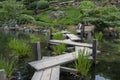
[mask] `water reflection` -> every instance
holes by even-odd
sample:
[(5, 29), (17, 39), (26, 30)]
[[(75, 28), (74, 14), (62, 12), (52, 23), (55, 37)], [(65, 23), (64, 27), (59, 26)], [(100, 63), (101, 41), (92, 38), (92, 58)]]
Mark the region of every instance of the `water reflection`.
[(103, 77), (104, 76), (97, 75), (95, 76), (95, 80), (111, 80)]

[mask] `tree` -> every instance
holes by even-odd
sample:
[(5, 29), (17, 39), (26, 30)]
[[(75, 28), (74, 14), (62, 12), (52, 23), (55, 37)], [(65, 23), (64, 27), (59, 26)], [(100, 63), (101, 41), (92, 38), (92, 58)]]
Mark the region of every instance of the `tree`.
[(120, 9), (115, 6), (111, 5), (113, 6), (108, 5), (110, 6), (103, 6), (105, 7), (100, 6), (96, 6), (93, 2), (89, 1), (83, 1), (79, 7), (80, 13), (82, 13), (82, 16), (80, 16), (81, 22), (88, 22), (92, 23), (96, 26), (98, 30), (102, 30), (107, 27), (113, 27), (120, 26)]

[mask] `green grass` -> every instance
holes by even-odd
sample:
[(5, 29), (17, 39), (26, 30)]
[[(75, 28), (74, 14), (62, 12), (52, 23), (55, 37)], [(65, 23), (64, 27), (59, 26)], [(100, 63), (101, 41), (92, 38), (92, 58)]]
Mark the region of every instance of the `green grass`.
[(63, 40), (63, 34), (61, 33), (56, 33), (55, 36), (54, 34), (52, 38), (56, 40)]
[(60, 44), (57, 46), (52, 46), (53, 52), (54, 55), (58, 55), (63, 54), (61, 53), (66, 51), (66, 45), (64, 44)]
[[(56, 20), (50, 19), (50, 12), (53, 11), (51, 10), (51, 11), (44, 12), (41, 14), (35, 17), (37, 19), (37, 21), (41, 21), (41, 22), (44, 22), (44, 24), (41, 24), (41, 25), (47, 24), (47, 25), (49, 24), (49, 26), (55, 26), (57, 24), (60, 25), (61, 27), (64, 27), (68, 25), (75, 25), (75, 24), (78, 24), (80, 20), (79, 18), (81, 15), (79, 11), (77, 8), (73, 8), (73, 7), (60, 8), (59, 10), (64, 11), (66, 15), (66, 16), (59, 19), (56, 19)], [(40, 25), (40, 24), (39, 24)]]
[(31, 53), (31, 49), (30, 44), (29, 46), (26, 42), (25, 44), (25, 41), (16, 39), (12, 39), (9, 43), (9, 45), (8, 43), (9, 47), (12, 51), (12, 53), (20, 57), (27, 56)]
[(15, 62), (14, 64), (15, 60), (13, 59), (7, 59), (9, 58), (5, 59), (2, 57), (4, 56), (0, 56), (0, 69), (4, 69), (6, 74), (7, 78), (10, 78), (12, 74), (12, 73), (14, 70), (14, 66)]
[(89, 59), (88, 60), (88, 56), (84, 56), (84, 52), (86, 51), (82, 50), (84, 51), (79, 51), (78, 57), (75, 61), (75, 65), (74, 63), (76, 70), (77, 68), (78, 74), (79, 72), (82, 77), (86, 77), (88, 74), (89, 70), (91, 66), (91, 63)]

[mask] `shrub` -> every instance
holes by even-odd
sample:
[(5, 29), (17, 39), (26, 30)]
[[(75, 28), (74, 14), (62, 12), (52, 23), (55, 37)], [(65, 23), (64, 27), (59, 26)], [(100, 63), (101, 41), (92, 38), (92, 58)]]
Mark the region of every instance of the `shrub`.
[(18, 18), (18, 24), (23, 24), (34, 23), (35, 21), (34, 17), (33, 17), (29, 15), (24, 14), (22, 15)]
[[(78, 52), (78, 57), (75, 61), (75, 68), (77, 69), (78, 73), (79, 73), (83, 76), (81, 77), (86, 77), (88, 73), (91, 66), (91, 64), (90, 60), (89, 60), (87, 55), (85, 56), (84, 57), (85, 50), (81, 51)], [(89, 54), (88, 52), (87, 54)]]
[(34, 15), (34, 11), (30, 10), (25, 10), (21, 13), (23, 14), (32, 15)]
[(66, 48), (65, 44), (60, 44), (57, 46), (52, 46), (53, 52), (54, 55), (58, 55), (63, 54), (61, 53), (66, 51)]
[(41, 9), (45, 9), (49, 7), (49, 3), (46, 1), (36, 1), (38, 2), (34, 2), (29, 5), (29, 9), (34, 10)]
[(30, 54), (31, 50), (31, 49), (30, 45), (29, 45), (23, 41), (17, 39), (13, 39), (8, 43), (10, 44), (8, 44), (10, 49), (12, 49), (12, 52), (16, 55), (20, 57), (27, 56)]
[(45, 9), (49, 7), (49, 3), (46, 1), (40, 1), (38, 2), (37, 3), (37, 9)]
[(37, 2), (34, 2), (30, 4), (28, 8), (28, 9), (35, 10), (37, 6)]
[(40, 1), (38, 0), (23, 0), (23, 3), (26, 5), (28, 5), (37, 1)]
[[(14, 70), (14, 66), (15, 62), (14, 64), (15, 60), (13, 59), (6, 59), (2, 58), (2, 55), (0, 58), (0, 69), (4, 69), (7, 76), (7, 78), (10, 78), (12, 74), (12, 73)], [(8, 79), (8, 80), (9, 80), (10, 79)]]
[(103, 39), (103, 33), (101, 32), (97, 33), (95, 33), (95, 39), (99, 40), (97, 41), (102, 41)]
[(58, 40), (62, 40), (63, 38), (63, 34), (61, 33), (56, 33), (55, 36), (54, 34), (52, 38)]
[(31, 43), (38, 42), (39, 41), (40, 43), (40, 39), (41, 40), (39, 36), (34, 36), (36, 35), (32, 34), (31, 33), (30, 38)]

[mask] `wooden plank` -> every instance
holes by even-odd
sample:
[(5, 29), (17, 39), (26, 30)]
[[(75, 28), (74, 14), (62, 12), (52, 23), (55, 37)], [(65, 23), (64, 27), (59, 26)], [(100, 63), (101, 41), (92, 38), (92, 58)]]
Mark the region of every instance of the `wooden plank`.
[(0, 80), (6, 80), (6, 76), (5, 71), (6, 70), (2, 69), (0, 71)]
[[(94, 30), (95, 28), (95, 26), (93, 25), (89, 26), (83, 26), (85, 27), (84, 31), (86, 32), (90, 32)], [(76, 31), (77, 33), (81, 33), (82, 30), (81, 29), (77, 29)]]
[(37, 70), (39, 70), (51, 67), (57, 65), (61, 64), (74, 60), (73, 54), (74, 56), (75, 52), (71, 53), (68, 53), (57, 56), (54, 57), (54, 58), (47, 60), (41, 60), (28, 63)]
[(92, 44), (85, 43), (75, 42), (74, 42), (70, 40), (50, 40), (49, 42), (51, 43), (49, 44), (54, 43), (62, 43), (70, 45), (79, 46), (86, 47), (90, 47), (91, 49), (92, 45)]
[[(93, 49), (85, 47), (81, 47), (75, 46), (75, 50), (77, 54), (80, 50), (85, 50), (84, 56), (88, 55), (91, 56), (93, 52)], [(98, 51), (97, 49), (97, 53), (100, 53), (99, 49)]]
[(42, 76), (44, 71), (43, 70), (41, 71), (36, 71), (33, 76), (31, 80), (41, 80)]
[(49, 80), (59, 80), (60, 70), (60, 66), (56, 66), (52, 68), (52, 70), (51, 79)]
[[(68, 53), (57, 56), (54, 57), (54, 58), (47, 60), (49, 59), (45, 60), (41, 60), (28, 63), (37, 70), (40, 70), (48, 68), (54, 66), (63, 64), (74, 60), (78, 57), (78, 53), (74, 52), (70, 53)], [(91, 54), (91, 53), (90, 52), (90, 54)], [(91, 57), (90, 58), (91, 60)]]
[(51, 76), (51, 71), (52, 73), (51, 68), (47, 68), (49, 69), (45, 69), (43, 73), (42, 78), (39, 80), (50, 80)]
[(79, 40), (80, 42), (81, 39), (77, 36), (73, 34), (67, 34), (65, 35), (71, 39), (69, 40), (74, 40), (72, 41)]

